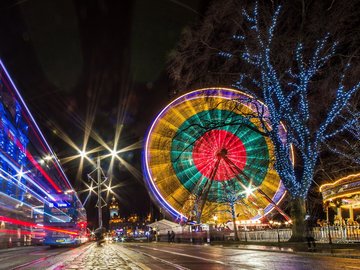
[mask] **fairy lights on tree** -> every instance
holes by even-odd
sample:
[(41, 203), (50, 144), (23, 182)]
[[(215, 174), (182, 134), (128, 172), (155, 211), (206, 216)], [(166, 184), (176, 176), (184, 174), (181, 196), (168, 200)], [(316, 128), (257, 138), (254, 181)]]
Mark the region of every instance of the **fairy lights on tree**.
[(360, 164), (360, 117), (359, 113), (355, 113), (349, 109), (349, 113), (353, 116), (354, 119), (358, 118), (358, 121), (356, 121), (346, 129), (346, 133), (341, 136), (335, 139), (341, 139), (343, 144), (335, 144), (339, 140), (334, 140), (325, 143), (328, 149), (332, 152), (338, 155), (343, 157), (347, 160), (356, 164)]
[[(252, 195), (252, 192), (257, 188), (251, 188), (251, 184), (243, 191), (239, 191), (239, 188), (234, 185), (234, 183), (230, 183), (222, 182), (222, 186), (224, 193), (224, 195), (222, 199), (224, 203), (229, 207), (223, 211), (228, 212), (231, 216), (234, 229), (234, 237), (237, 242), (239, 240), (238, 231), (238, 227), (236, 223), (236, 219), (238, 215), (236, 211), (236, 205), (240, 204), (243, 205), (245, 210), (250, 212), (250, 211), (254, 209), (248, 205), (245, 201), (244, 199), (247, 198)], [(255, 206), (256, 204), (253, 200), (250, 200)]]
[[(299, 42), (294, 51), (294, 65), (288, 68), (287, 72), (281, 73), (275, 66), (272, 60), (272, 44), (281, 6), (277, 7), (268, 26), (260, 22), (257, 2), (250, 14), (243, 9), (243, 15), (248, 27), (241, 35), (233, 35), (234, 41), (239, 43), (242, 52), (239, 56), (228, 52), (219, 52), (220, 56), (228, 58), (239, 57), (244, 61), (252, 66), (255, 71), (251, 74), (241, 74), (235, 86), (243, 91), (247, 91), (253, 96), (257, 98), (255, 93), (261, 92), (261, 97), (269, 109), (268, 115), (263, 115), (271, 124), (271, 128), (263, 125), (274, 145), (276, 161), (275, 167), (292, 198), (293, 240), (301, 240), (304, 227), (303, 219), (305, 212), (305, 200), (312, 182), (315, 168), (322, 147), (326, 141), (347, 130), (353, 130), (360, 113), (347, 114), (348, 105), (353, 95), (360, 87), (360, 81), (351, 87), (345, 86), (347, 71), (351, 65), (346, 65), (344, 72), (340, 75), (334, 100), (325, 113), (322, 122), (315, 127), (311, 125), (310, 121), (312, 117), (310, 109), (309, 94), (317, 89), (312, 88), (312, 82), (329, 61), (334, 54), (337, 42), (331, 43), (329, 34), (318, 40), (309, 54), (309, 47)], [(294, 168), (289, 154), (291, 147), (294, 147), (297, 160)], [(287, 128), (286, 141), (284, 141), (279, 131), (282, 124)], [(251, 46), (247, 46), (247, 39), (255, 38), (257, 42), (252, 42)], [(306, 47), (308, 53), (304, 52)]]

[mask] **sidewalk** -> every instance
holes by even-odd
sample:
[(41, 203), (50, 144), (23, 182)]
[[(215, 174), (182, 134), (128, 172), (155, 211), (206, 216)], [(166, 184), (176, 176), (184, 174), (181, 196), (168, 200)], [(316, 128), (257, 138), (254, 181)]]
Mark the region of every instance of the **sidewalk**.
[(137, 270), (148, 269), (141, 264), (137, 263), (132, 260), (125, 254), (120, 246), (115, 244), (107, 243), (103, 246), (99, 246), (95, 243), (91, 243), (89, 247), (80, 255), (75, 258), (64, 261), (47, 269), (48, 270), (60, 270), (69, 269), (75, 270), (86, 269), (111, 270), (122, 269)]
[(218, 246), (236, 248), (247, 250), (253, 250), (264, 251), (277, 252), (298, 253), (312, 255), (335, 256), (333, 257), (353, 258), (360, 259), (360, 243), (346, 243), (342, 244), (336, 243), (337, 244), (320, 243), (316, 243), (316, 250), (312, 251), (308, 250), (307, 243), (305, 242), (294, 243), (294, 242), (250, 242), (213, 242), (209, 245)]

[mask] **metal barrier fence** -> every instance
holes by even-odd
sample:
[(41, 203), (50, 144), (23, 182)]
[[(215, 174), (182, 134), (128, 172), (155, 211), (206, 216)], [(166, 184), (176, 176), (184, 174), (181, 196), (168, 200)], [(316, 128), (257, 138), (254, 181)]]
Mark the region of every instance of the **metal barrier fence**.
[(242, 231), (238, 232), (239, 240), (242, 241), (256, 241), (277, 242), (284, 242), (289, 240), (292, 234), (291, 229), (266, 229), (268, 230), (252, 231)]
[[(343, 243), (360, 242), (360, 226), (324, 226), (322, 227), (313, 227), (314, 238), (319, 242), (328, 243), (330, 242), (335, 243)], [(238, 231), (239, 240), (242, 241), (275, 242), (285, 242), (289, 240), (292, 234), (291, 228), (273, 228), (275, 229), (257, 230), (251, 230), (247, 231), (241, 230)], [(175, 242), (187, 242), (200, 243), (216, 241), (229, 241), (234, 240), (234, 232), (230, 231), (221, 231), (211, 230), (210, 232), (206, 231), (192, 232), (194, 233), (185, 232), (176, 234)], [(167, 235), (158, 235), (158, 241), (167, 241)]]
[(314, 236), (316, 240), (323, 242), (345, 243), (354, 242), (360, 242), (360, 230), (359, 226), (352, 226), (348, 225), (350, 226), (331, 226), (315, 227), (314, 230)]
[[(352, 226), (334, 226), (314, 227), (313, 229), (314, 237), (317, 241), (327, 243), (331, 242), (334, 243), (341, 243), (360, 242), (360, 226)], [(290, 227), (285, 229), (272, 229), (256, 231), (241, 231), (238, 233), (240, 241), (256, 241), (279, 242), (284, 242), (289, 240), (292, 234)]]

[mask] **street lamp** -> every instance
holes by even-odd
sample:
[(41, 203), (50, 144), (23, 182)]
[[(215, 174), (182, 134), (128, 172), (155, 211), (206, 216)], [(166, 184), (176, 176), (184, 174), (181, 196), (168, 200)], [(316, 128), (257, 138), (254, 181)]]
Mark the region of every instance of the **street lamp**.
[(81, 150), (80, 149), (79, 154), (81, 158), (85, 158), (87, 155), (87, 153), (85, 151)]
[[(108, 179), (105, 175), (101, 167), (100, 160), (100, 156), (97, 156), (96, 164), (96, 168), (93, 171), (88, 174), (88, 178), (93, 182), (94, 182), (96, 187), (97, 187), (97, 205), (96, 205), (98, 209), (98, 220), (99, 228), (101, 228), (103, 224), (102, 219), (102, 207), (106, 207), (106, 201), (104, 201), (105, 205), (102, 205), (102, 201), (104, 200), (102, 197), (102, 192), (103, 192), (102, 188), (106, 183)], [(97, 174), (97, 176), (95, 180), (92, 176), (92, 175), (96, 170)], [(110, 185), (106, 187), (106, 191), (112, 192)], [(92, 184), (89, 188), (90, 192), (94, 190)]]
[[(86, 146), (88, 138), (84, 139), (84, 144), (82, 148), (78, 147), (72, 142), (69, 144), (77, 151), (77, 155), (66, 158), (67, 162), (80, 157), (80, 164), (78, 172), (78, 177), (81, 177), (84, 164), (84, 160), (89, 161), (96, 168), (88, 174), (87, 174), (90, 184), (84, 183), (87, 187), (86, 191), (90, 191), (83, 203), (85, 205), (92, 192), (97, 195), (97, 202), (96, 206), (98, 209), (98, 220), (99, 228), (101, 228), (103, 223), (102, 220), (102, 207), (106, 206), (106, 201), (102, 197), (102, 192), (113, 193), (113, 188), (120, 186), (121, 184), (111, 185), (111, 177), (109, 183), (107, 176), (109, 172), (113, 170), (113, 166), (116, 159), (128, 169), (130, 173), (136, 177), (140, 175), (134, 167), (117, 154), (141, 148), (141, 144), (139, 142), (125, 147), (121, 149), (117, 149), (117, 142), (121, 133), (117, 130), (114, 141), (115, 141), (113, 149), (106, 144), (99, 136), (95, 134), (95, 139), (100, 145), (89, 151), (86, 150)], [(105, 176), (105, 174), (101, 167), (100, 160), (111, 157), (111, 162), (109, 163), (108, 172)], [(88, 155), (98, 153), (96, 160), (94, 160)]]
[[(92, 159), (87, 156), (87, 152), (83, 151), (79, 151), (79, 155), (80, 155), (82, 159), (86, 158), (93, 164), (95, 164), (95, 169), (86, 175), (90, 181), (90, 185), (85, 183), (88, 189), (89, 193), (86, 198), (83, 204), (85, 205), (87, 201), (91, 194), (91, 193), (95, 193), (97, 197), (97, 202), (96, 206), (98, 209), (98, 223), (100, 229), (103, 225), (102, 216), (102, 208), (106, 206), (106, 201), (102, 197), (102, 192), (107, 191), (108, 193), (112, 191), (111, 183), (107, 184), (108, 179), (105, 174), (101, 167), (101, 158), (105, 158), (111, 155), (104, 155), (102, 156), (98, 155), (96, 159), (96, 163), (94, 163)], [(96, 171), (96, 175), (94, 178), (93, 176)]]
[[(60, 129), (54, 130), (54, 133), (76, 151), (76, 154), (62, 159), (62, 164), (72, 161), (80, 157), (80, 161), (76, 177), (77, 178), (82, 178), (84, 165), (86, 161), (91, 163), (96, 168), (91, 173), (87, 175), (91, 182), (90, 184), (83, 182), (87, 188), (81, 192), (89, 192), (83, 203), (84, 206), (92, 193), (97, 194), (97, 202), (99, 227), (102, 227), (102, 207), (106, 206), (106, 202), (102, 197), (102, 192), (108, 191), (107, 196), (111, 191), (117, 198), (117, 195), (113, 193), (112, 188), (119, 187), (121, 184), (111, 185), (111, 176), (108, 184), (106, 183), (108, 180), (101, 168), (100, 160), (111, 156), (111, 161), (108, 168), (108, 172), (112, 171), (115, 159), (119, 160), (122, 165), (135, 177), (139, 179), (143, 176), (141, 174), (137, 169), (124, 159), (117, 155), (118, 154), (142, 148), (142, 142), (140, 140), (119, 149), (118, 145), (124, 125), (122, 122), (123, 116), (121, 109), (117, 113), (116, 125), (114, 137), (111, 145), (104, 141), (95, 130), (92, 129), (96, 113), (96, 109), (89, 112), (88, 117), (84, 122), (84, 126), (81, 126), (84, 132), (82, 147), (78, 147), (68, 134)], [(49, 156), (40, 160), (41, 164), (44, 164), (52, 159), (57, 158), (54, 156)], [(96, 162), (89, 157), (90, 154), (94, 154), (100, 152), (104, 153), (102, 155), (97, 157)], [(88, 147), (91, 139), (91, 144), (95, 143), (97, 146), (89, 151)], [(92, 177), (92, 174), (97, 172), (96, 176)]]
[[(88, 188), (83, 192), (87, 191), (89, 192), (86, 198), (83, 203), (84, 206), (92, 193), (96, 194), (97, 198), (97, 202), (96, 206), (98, 209), (98, 220), (99, 228), (101, 228), (103, 224), (102, 217), (102, 208), (107, 205), (106, 201), (102, 198), (102, 192), (113, 193), (114, 195), (113, 189), (121, 184), (112, 185), (107, 176), (110, 171), (112, 171), (115, 159), (119, 160), (121, 164), (125, 164), (125, 166), (134, 176), (134, 168), (118, 155), (120, 152), (125, 152), (138, 148), (134, 146), (124, 148), (120, 150), (112, 149), (106, 145), (107, 146), (100, 146), (89, 151), (85, 151), (85, 147), (81, 150), (77, 148), (78, 155), (73, 157), (81, 157), (80, 169), (83, 165), (83, 160), (88, 160), (95, 168), (94, 170), (87, 174), (90, 184), (83, 182)], [(101, 167), (101, 159), (112, 158), (106, 175)], [(88, 155), (92, 153), (98, 153), (96, 161)]]

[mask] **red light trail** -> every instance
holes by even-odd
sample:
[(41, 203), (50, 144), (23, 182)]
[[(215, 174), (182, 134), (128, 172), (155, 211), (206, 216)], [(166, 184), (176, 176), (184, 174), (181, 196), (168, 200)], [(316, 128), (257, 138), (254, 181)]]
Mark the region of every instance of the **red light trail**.
[(55, 190), (59, 193), (63, 192), (62, 191), (55, 183), (51, 178), (43, 169), (33, 157), (29, 151), (27, 151), (25, 152), (27, 157), (31, 162), (41, 173), (48, 181)]
[(45, 230), (59, 232), (71, 235), (79, 235), (76, 232), (62, 229), (54, 227), (44, 226), (39, 226), (38, 224), (30, 222), (14, 219), (8, 217), (2, 216), (0, 216), (0, 221), (2, 221), (17, 225), (32, 227), (42, 228)]

